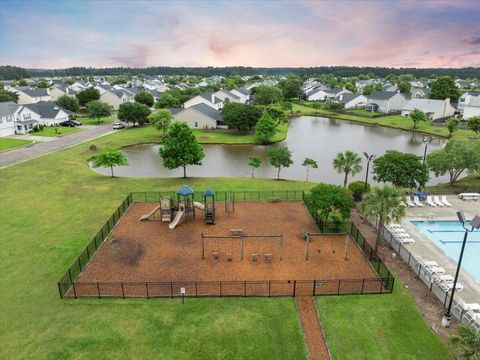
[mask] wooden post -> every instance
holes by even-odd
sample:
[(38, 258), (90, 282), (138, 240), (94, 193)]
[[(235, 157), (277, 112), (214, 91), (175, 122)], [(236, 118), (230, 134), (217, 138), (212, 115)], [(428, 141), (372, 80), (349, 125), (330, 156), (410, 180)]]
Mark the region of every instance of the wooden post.
[(349, 239), (348, 234), (345, 238), (345, 243), (344, 254), (344, 258), (345, 262), (347, 260), (348, 250), (348, 245)]

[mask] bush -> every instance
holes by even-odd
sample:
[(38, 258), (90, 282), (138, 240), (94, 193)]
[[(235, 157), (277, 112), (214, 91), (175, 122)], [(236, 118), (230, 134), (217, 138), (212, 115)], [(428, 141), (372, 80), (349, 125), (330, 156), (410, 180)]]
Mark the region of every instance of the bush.
[(343, 108), (343, 105), (339, 103), (332, 102), (328, 104), (327, 107), (330, 110), (339, 110)]
[[(348, 186), (348, 189), (352, 192), (355, 202), (359, 202), (363, 199), (362, 198), (365, 193), (365, 182), (363, 181), (353, 181), (355, 182), (351, 182)], [(371, 188), (370, 184), (367, 184), (367, 193), (370, 192)]]
[(89, 146), (89, 150), (93, 151), (97, 151), (97, 149), (96, 145), (92, 144)]

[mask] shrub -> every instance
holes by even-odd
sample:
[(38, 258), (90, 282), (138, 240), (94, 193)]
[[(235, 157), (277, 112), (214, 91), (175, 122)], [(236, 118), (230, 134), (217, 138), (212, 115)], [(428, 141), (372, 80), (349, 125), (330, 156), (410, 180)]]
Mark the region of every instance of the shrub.
[[(348, 189), (352, 192), (355, 202), (359, 202), (363, 199), (362, 198), (365, 193), (365, 182), (363, 181), (353, 181), (355, 182), (351, 182), (348, 186)], [(370, 192), (371, 188), (370, 184), (367, 184), (367, 188), (366, 193)]]
[(96, 145), (92, 144), (89, 146), (89, 150), (93, 151), (97, 151), (97, 149)]
[(330, 110), (339, 110), (343, 108), (343, 105), (339, 103), (332, 102), (328, 104), (327, 107)]

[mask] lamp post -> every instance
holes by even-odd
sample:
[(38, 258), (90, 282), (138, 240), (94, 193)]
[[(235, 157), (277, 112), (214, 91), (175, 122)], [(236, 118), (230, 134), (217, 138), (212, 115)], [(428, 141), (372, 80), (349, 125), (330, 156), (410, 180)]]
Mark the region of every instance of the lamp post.
[(427, 150), (428, 146), (434, 139), (434, 137), (430, 136), (424, 136), (422, 140), (422, 141), (425, 145), (423, 159), (423, 164), (425, 164), (426, 160)]
[(367, 152), (363, 152), (364, 155), (367, 161), (366, 175), (365, 178), (365, 187), (364, 191), (366, 194), (367, 190), (368, 182), (369, 169), (369, 165), (371, 161), (375, 158), (375, 156), (374, 154), (370, 154), (370, 156)]
[(455, 292), (459, 273), (463, 257), (465, 246), (467, 241), (468, 233), (473, 231), (476, 229), (480, 229), (480, 216), (476, 215), (470, 222), (471, 228), (469, 229), (465, 226), (465, 222), (467, 222), (465, 215), (463, 211), (458, 211), (457, 216), (462, 225), (465, 230), (465, 232), (460, 254), (455, 275), (451, 294), (448, 307), (446, 312), (442, 320), (442, 326), (449, 327), (452, 315), (451, 313), (451, 309), (453, 302)]

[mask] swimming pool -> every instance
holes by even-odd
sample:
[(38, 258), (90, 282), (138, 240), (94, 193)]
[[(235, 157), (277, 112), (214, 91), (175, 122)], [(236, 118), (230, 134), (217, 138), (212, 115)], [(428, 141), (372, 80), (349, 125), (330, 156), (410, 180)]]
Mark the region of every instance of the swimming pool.
[[(462, 226), (458, 221), (435, 221), (431, 222), (423, 221), (412, 221), (411, 223), (415, 226), (441, 249), (451, 258), (456, 262), (458, 261), (465, 231)], [(468, 234), (467, 242), (462, 262), (462, 269), (466, 271), (475, 278), (477, 282), (480, 282), (480, 230), (476, 230)]]

